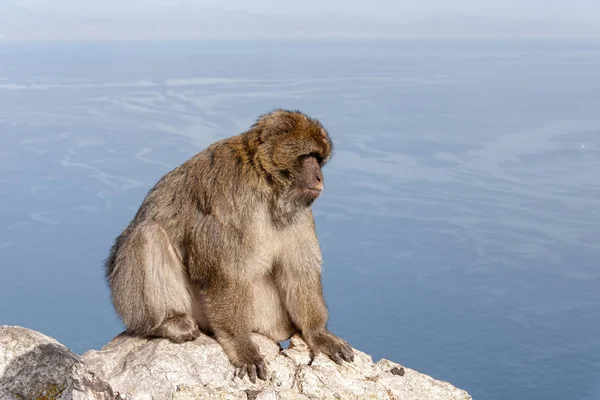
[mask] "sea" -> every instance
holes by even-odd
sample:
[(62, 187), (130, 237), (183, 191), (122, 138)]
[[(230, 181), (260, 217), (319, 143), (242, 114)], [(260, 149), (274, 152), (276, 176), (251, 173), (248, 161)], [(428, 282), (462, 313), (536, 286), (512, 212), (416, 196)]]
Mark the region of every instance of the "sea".
[(313, 207), (324, 259), (323, 284), (330, 315), (329, 328), (375, 360), (386, 358), (469, 391), (475, 399), (600, 400), (600, 41), (522, 40), (272, 41), (56, 42), (0, 42), (0, 324), (25, 326), (52, 336), (79, 354), (101, 347), (124, 329), (110, 302), (103, 264), (114, 239), (131, 220), (146, 193), (163, 175), (218, 139), (246, 131), (259, 115), (279, 107), (300, 110), (320, 120), (332, 136), (335, 154), (325, 169), (325, 190)]

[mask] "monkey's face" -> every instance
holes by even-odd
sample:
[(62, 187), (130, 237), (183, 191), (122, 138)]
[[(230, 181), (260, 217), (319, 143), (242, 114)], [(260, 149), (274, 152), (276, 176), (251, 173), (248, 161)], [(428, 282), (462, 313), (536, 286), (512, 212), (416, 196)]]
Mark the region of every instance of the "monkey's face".
[(316, 156), (312, 155), (306, 155), (299, 158), (294, 172), (292, 176), (292, 181), (290, 187), (290, 193), (298, 202), (307, 206), (311, 205), (322, 192), (324, 185), (324, 179), (321, 167), (321, 164)]
[(255, 142), (247, 141), (248, 144), (257, 143), (256, 153), (262, 170), (267, 173), (276, 190), (280, 199), (292, 206), (310, 206), (323, 190), (323, 175), (321, 169), (330, 159), (332, 154), (332, 142), (328, 133), (318, 121), (310, 118), (301, 113), (280, 110), (263, 117), (254, 127), (259, 133), (259, 140)]

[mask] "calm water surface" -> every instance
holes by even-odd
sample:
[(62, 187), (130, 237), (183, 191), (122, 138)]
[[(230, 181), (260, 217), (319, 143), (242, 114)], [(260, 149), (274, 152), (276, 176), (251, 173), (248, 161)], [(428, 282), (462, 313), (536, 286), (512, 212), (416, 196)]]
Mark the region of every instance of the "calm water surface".
[(300, 109), (320, 119), (332, 134), (337, 152), (326, 170), (326, 190), (314, 207), (325, 260), (324, 284), (331, 315), (330, 328), (376, 359), (384, 357), (469, 390), (476, 399), (600, 399), (600, 43), (405, 43), (238, 43), (0, 44), (0, 261), (0, 324), (22, 325), (51, 335), (77, 352), (100, 347), (122, 330), (110, 303), (101, 265), (113, 240), (132, 217), (146, 192), (159, 177), (215, 140), (246, 130), (256, 116), (277, 106)]

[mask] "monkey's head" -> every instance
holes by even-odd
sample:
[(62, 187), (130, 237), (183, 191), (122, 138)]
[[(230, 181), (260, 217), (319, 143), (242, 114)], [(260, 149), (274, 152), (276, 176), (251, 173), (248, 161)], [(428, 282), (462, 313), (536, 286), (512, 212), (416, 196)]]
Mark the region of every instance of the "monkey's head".
[(324, 182), (322, 168), (331, 158), (333, 147), (328, 133), (320, 122), (298, 111), (278, 110), (261, 116), (253, 128), (258, 130), (260, 137), (260, 143), (257, 150), (257, 154), (263, 167), (279, 193), (295, 202), (299, 205), (310, 206), (323, 190)]

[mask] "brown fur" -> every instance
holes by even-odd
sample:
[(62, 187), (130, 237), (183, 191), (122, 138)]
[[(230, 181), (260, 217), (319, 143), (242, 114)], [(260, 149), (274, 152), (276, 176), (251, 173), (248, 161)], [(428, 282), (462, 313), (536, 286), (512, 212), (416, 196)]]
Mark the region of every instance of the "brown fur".
[(106, 262), (106, 272), (115, 308), (130, 333), (150, 337), (165, 337), (177, 342), (192, 340), (199, 335), (199, 329), (214, 334), (242, 378), (247, 372), (251, 380), (266, 379), (264, 363), (251, 338), (251, 332), (261, 333), (277, 341), (285, 340), (298, 330), (315, 354), (324, 353), (339, 363), (353, 360), (352, 348), (347, 343), (329, 332), (326, 327), (328, 316), (321, 285), (321, 254), (310, 207), (323, 187), (322, 167), (332, 156), (332, 143), (327, 132), (319, 122), (297, 111), (276, 110), (260, 117), (248, 131), (214, 143), (163, 177), (150, 191), (130, 224), (117, 239)]

